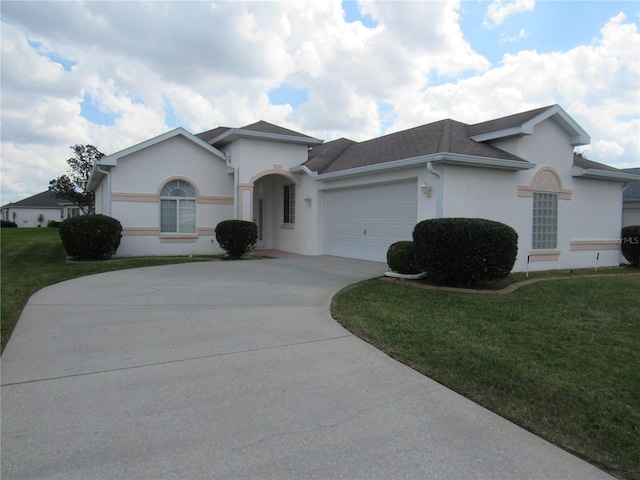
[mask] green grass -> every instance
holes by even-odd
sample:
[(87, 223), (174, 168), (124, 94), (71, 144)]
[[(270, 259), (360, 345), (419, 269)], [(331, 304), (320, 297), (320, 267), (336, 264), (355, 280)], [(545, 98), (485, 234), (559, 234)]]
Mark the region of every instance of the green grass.
[(513, 293), (485, 295), (420, 289), (405, 282), (391, 282), (379, 279), (359, 284), (340, 293), (334, 300), (333, 314), (346, 328), (401, 361), (450, 388), (534, 433), (622, 478), (640, 479), (640, 274), (541, 282), (521, 287)]
[(65, 260), (65, 253), (57, 230), (50, 228), (6, 228), (1, 230), (1, 253), (0, 257), (1, 277), (0, 293), (1, 297), (1, 321), (2, 351), (8, 341), (23, 308), (30, 296), (41, 288), (66, 280), (86, 275), (121, 269), (205, 260), (205, 258), (195, 258), (179, 257), (167, 258), (163, 257), (153, 258), (115, 259), (99, 262), (74, 262)]

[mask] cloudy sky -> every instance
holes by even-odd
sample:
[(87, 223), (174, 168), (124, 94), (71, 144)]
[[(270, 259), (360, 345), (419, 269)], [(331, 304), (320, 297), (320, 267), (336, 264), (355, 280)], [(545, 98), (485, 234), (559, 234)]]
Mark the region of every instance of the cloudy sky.
[(180, 126), (195, 133), (219, 126), (240, 127), (262, 119), (327, 141), (342, 137), (363, 140), (445, 118), (474, 123), (558, 102), (591, 136), (588, 158), (622, 168), (640, 166), (640, 17), (638, 1), (599, 1), (487, 0), (342, 2), (338, 0), (270, 2), (50, 1), (1, 1), (1, 205), (47, 190), (49, 180), (66, 173), (71, 144), (92, 144), (107, 155)]

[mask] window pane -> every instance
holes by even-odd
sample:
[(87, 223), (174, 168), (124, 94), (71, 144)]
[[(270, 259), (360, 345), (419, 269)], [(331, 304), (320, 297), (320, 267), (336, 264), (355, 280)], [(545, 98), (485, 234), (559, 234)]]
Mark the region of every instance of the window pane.
[(284, 185), (284, 197), (283, 206), (284, 214), (283, 223), (295, 223), (295, 184)]
[(195, 233), (196, 229), (195, 228), (196, 223), (195, 220), (195, 200), (179, 200), (179, 220), (180, 224), (179, 233)]
[(532, 249), (550, 249), (557, 248), (557, 209), (558, 195), (554, 193), (548, 193), (534, 192), (533, 197), (533, 214)]
[(173, 233), (177, 232), (177, 200), (166, 200), (162, 199), (161, 202), (161, 232), (166, 232)]

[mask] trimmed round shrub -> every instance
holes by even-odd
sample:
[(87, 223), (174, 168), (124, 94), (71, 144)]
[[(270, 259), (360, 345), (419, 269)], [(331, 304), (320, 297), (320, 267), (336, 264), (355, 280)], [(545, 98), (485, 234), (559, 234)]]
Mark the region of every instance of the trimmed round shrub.
[(17, 224), (15, 222), (11, 221), (9, 221), (1, 220), (1, 226), (0, 228), (17, 228)]
[(513, 228), (500, 222), (476, 218), (437, 218), (423, 221), (417, 224), (413, 232), (413, 238), (416, 250), (416, 259), (418, 268), (427, 273), (427, 279), (438, 284), (453, 286), (472, 286), (481, 281), (491, 280), (506, 277), (513, 267), (517, 254), (517, 234)]
[(49, 220), (47, 224), (47, 227), (50, 228), (59, 228), (61, 223), (61, 222), (53, 220)]
[(622, 228), (621, 239), (621, 251), (625, 259), (634, 267), (640, 267), (640, 225), (630, 225)]
[(109, 259), (117, 250), (120, 244), (122, 227), (118, 220), (101, 214), (91, 214), (66, 219), (60, 224), (59, 232), (63, 245), (68, 256), (77, 260), (102, 260)]
[(398, 241), (390, 246), (387, 252), (387, 263), (392, 271), (402, 274), (414, 274), (421, 273), (416, 264), (415, 251), (415, 244), (411, 241)]
[(216, 238), (220, 246), (226, 251), (229, 258), (233, 259), (237, 259), (246, 254), (250, 253), (253, 249), (257, 241), (258, 233), (257, 225), (255, 223), (243, 220), (227, 220), (219, 223), (215, 228)]

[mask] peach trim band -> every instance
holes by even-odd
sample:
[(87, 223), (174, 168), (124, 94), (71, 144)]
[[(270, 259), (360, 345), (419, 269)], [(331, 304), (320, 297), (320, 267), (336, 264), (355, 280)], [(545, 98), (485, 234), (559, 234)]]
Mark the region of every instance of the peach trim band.
[(612, 240), (609, 241), (605, 240), (577, 240), (575, 241), (571, 241), (570, 246), (570, 251), (586, 251), (609, 250), (620, 250), (620, 243)]

